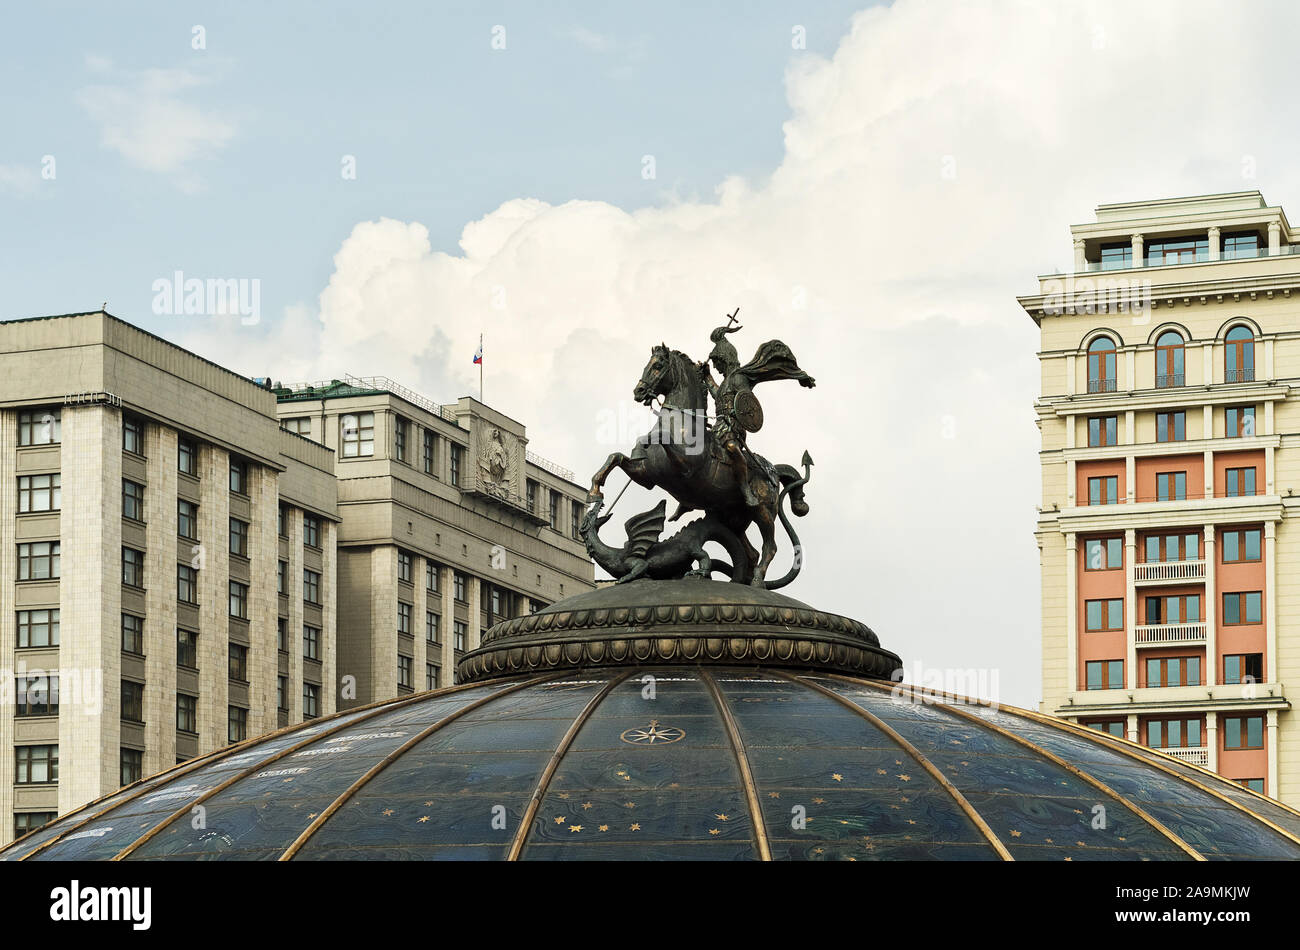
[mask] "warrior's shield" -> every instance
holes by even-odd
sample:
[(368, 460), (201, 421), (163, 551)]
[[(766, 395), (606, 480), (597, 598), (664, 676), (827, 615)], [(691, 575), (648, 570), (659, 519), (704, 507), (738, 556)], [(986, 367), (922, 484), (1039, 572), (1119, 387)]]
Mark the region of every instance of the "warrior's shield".
[(746, 432), (756, 432), (761, 429), (764, 421), (762, 407), (752, 391), (742, 391), (736, 395), (734, 405), (735, 418)]

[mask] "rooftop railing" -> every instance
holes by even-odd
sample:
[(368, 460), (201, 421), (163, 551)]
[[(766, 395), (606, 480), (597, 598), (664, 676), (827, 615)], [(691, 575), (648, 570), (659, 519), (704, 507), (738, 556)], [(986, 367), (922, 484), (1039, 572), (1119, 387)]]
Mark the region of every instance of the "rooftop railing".
[[(1085, 262), (1082, 272), (1098, 272), (1130, 269), (1180, 266), (1193, 263), (1203, 263), (1212, 262), (1207, 251), (1197, 251), (1192, 255), (1188, 255), (1176, 260), (1163, 259), (1150, 257), (1134, 262), (1131, 258)], [(1275, 255), (1266, 247), (1223, 249), (1218, 261), (1254, 260), (1262, 258), (1288, 256), (1300, 254), (1300, 244), (1281, 245)]]

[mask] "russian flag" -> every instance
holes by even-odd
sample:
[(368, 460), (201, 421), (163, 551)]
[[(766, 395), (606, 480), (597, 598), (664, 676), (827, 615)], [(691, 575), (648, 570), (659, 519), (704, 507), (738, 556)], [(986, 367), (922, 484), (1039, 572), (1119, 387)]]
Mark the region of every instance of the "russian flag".
[(478, 348), (473, 358), (473, 364), (481, 364), (483, 359), (483, 349), (482, 336), (481, 336)]

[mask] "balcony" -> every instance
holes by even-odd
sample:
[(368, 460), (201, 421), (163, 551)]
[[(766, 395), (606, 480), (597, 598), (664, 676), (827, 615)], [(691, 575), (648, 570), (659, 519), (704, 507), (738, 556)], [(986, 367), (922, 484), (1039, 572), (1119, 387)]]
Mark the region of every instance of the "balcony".
[(1113, 378), (1108, 378), (1088, 379), (1088, 393), (1112, 393), (1117, 391), (1117, 379)]
[(1170, 748), (1154, 749), (1181, 761), (1200, 766), (1208, 767), (1208, 747)]
[[(1082, 272), (1095, 272), (1180, 266), (1198, 263), (1211, 263), (1208, 249), (1202, 248), (1192, 253), (1183, 253), (1175, 257), (1172, 253), (1166, 257), (1148, 257), (1135, 263), (1131, 256), (1101, 261), (1086, 261)], [(1219, 260), (1214, 263), (1288, 256), (1300, 254), (1300, 245), (1280, 245), (1276, 254), (1271, 253), (1268, 246), (1222, 249)]]
[(1176, 374), (1161, 374), (1156, 376), (1156, 388), (1160, 389), (1181, 387), (1185, 385), (1185, 376), (1181, 373)]
[(1144, 585), (1168, 583), (1200, 582), (1206, 579), (1206, 560), (1183, 560), (1139, 563), (1133, 564), (1134, 580), (1135, 584)]
[(1205, 643), (1207, 627), (1205, 622), (1147, 625), (1138, 625), (1135, 629), (1135, 644), (1140, 647)]
[(1225, 383), (1255, 382), (1255, 371), (1253, 367), (1248, 367), (1241, 369), (1229, 369), (1225, 370)]

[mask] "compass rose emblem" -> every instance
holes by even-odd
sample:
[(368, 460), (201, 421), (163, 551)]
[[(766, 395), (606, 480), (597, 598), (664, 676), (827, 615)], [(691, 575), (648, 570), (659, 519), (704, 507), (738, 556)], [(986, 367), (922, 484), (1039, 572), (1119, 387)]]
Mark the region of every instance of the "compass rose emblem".
[(623, 732), (620, 736), (622, 741), (630, 744), (647, 745), (663, 744), (675, 742), (683, 738), (685, 734), (684, 730), (676, 727), (667, 727), (660, 725), (659, 721), (652, 719), (648, 727), (630, 729)]

